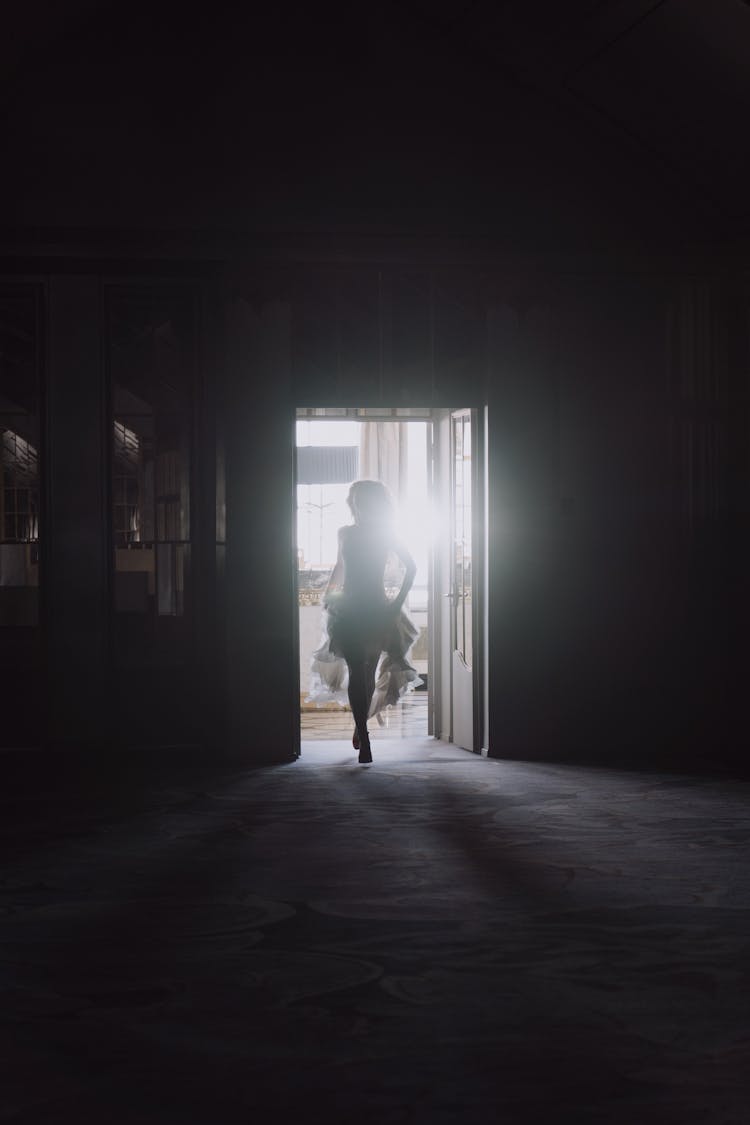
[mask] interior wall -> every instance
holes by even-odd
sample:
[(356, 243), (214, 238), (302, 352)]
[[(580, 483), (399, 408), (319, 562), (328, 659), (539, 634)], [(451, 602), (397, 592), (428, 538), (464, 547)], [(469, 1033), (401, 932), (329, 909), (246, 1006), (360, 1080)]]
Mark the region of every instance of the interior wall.
[[(183, 696), (185, 721), (198, 714), (199, 739), (251, 761), (291, 755), (298, 729), (292, 497), (295, 405), (306, 402), (334, 405), (385, 405), (487, 405), (488, 519), (487, 743), (493, 756), (651, 762), (703, 767), (738, 761), (743, 746), (748, 543), (748, 305), (741, 279), (707, 276), (551, 279), (532, 297), (514, 300), (508, 283), (501, 300), (469, 273), (363, 268), (357, 284), (348, 284), (353, 270), (295, 271), (276, 292), (213, 292), (215, 333), (196, 432), (202, 458), (200, 659), (171, 694)], [(49, 736), (57, 742), (104, 741), (121, 725), (121, 707), (111, 706), (116, 674), (109, 655), (106, 469), (108, 442), (99, 279), (85, 275), (51, 277), (46, 315), (49, 506), (46, 582)], [(218, 415), (225, 418), (227, 543), (225, 583), (218, 598), (215, 580), (220, 551), (215, 508), (215, 428)], [(171, 724), (166, 711), (153, 736), (161, 743)], [(197, 712), (188, 705), (190, 694), (204, 698)]]
[(97, 276), (56, 276), (49, 280), (47, 311), (47, 377), (48, 425), (45, 458), (48, 487), (41, 534), (48, 539), (43, 577), (47, 628), (47, 699), (49, 703), (48, 739), (52, 744), (100, 747), (108, 735), (111, 683), (109, 676), (108, 575), (106, 560), (106, 483), (104, 474), (105, 424), (105, 388), (102, 358), (101, 290)]
[(750, 389), (750, 276), (737, 269), (725, 281), (727, 320), (729, 402), (728, 407), (728, 456), (729, 522), (726, 534), (728, 559), (723, 579), (728, 591), (729, 605), (726, 625), (729, 653), (726, 681), (730, 699), (727, 740), (729, 757), (735, 765), (747, 769), (746, 752), (748, 720), (746, 700), (749, 666), (747, 638), (750, 634), (750, 585), (747, 577), (750, 572)]
[(714, 278), (643, 278), (571, 280), (559, 285), (548, 301), (522, 314), (506, 306), (492, 312), (489, 457), (493, 496), (490, 517), (490, 683), (490, 753), (513, 757), (572, 758), (708, 767), (733, 759), (728, 688), (732, 658), (726, 629), (732, 606), (728, 585), (731, 517), (728, 487), (728, 359), (722, 286)]
[(296, 602), (294, 576), (293, 510), (295, 417), (290, 394), (290, 319), (288, 303), (277, 301), (254, 306), (240, 296), (226, 307), (225, 421), (226, 433), (226, 688), (223, 696), (227, 751), (243, 761), (284, 761), (294, 757), (299, 738)]
[[(4, 557), (0, 562), (1, 603), (0, 608), (0, 674), (3, 686), (0, 725), (0, 745), (19, 747), (38, 745), (44, 737), (48, 720), (46, 664), (45, 609), (40, 590), (46, 571), (44, 552), (48, 544), (41, 518), (35, 528), (28, 523), (30, 495), (35, 494), (36, 505), (43, 504), (46, 488), (44, 459), (38, 457), (46, 432), (45, 406), (43, 317), (44, 289), (39, 283), (0, 284), (2, 330), (0, 334), (0, 425), (13, 431), (20, 422), (20, 435), (36, 452), (37, 471), (17, 482), (26, 493), (26, 511), (21, 514), (21, 525), (32, 540), (23, 544), (13, 543), (17, 525), (15, 519), (5, 526), (9, 496), (0, 497), (0, 510), (4, 523), (0, 533)], [(13, 576), (16, 582), (22, 577), (24, 585), (8, 584), (4, 565), (9, 555), (16, 564), (23, 562)], [(17, 485), (12, 465), (5, 463), (0, 474), (3, 489)], [(19, 514), (18, 505), (11, 500), (10, 511)], [(20, 408), (20, 417), (12, 417)]]
[[(27, 715), (21, 731), (16, 721), (2, 723), (0, 743), (7, 746), (38, 745), (84, 748), (107, 754), (116, 746), (167, 745), (210, 742), (216, 735), (217, 701), (211, 671), (216, 668), (215, 606), (211, 603), (214, 505), (198, 494), (209, 480), (214, 421), (212, 395), (204, 393), (195, 405), (196, 431), (193, 552), (196, 601), (201, 605), (194, 636), (171, 660), (118, 663), (113, 646), (112, 522), (110, 480), (112, 437), (108, 320), (106, 309), (107, 278), (83, 267), (75, 273), (52, 274), (39, 281), (43, 293), (40, 333), (43, 339), (44, 428), (40, 460), (43, 478), (40, 527), (42, 624), (37, 628), (39, 659), (19, 661), (18, 675), (23, 691), (14, 691), (8, 677), (8, 698), (15, 698), (17, 716)], [(142, 295), (145, 283), (140, 279), (124, 286), (132, 295)]]

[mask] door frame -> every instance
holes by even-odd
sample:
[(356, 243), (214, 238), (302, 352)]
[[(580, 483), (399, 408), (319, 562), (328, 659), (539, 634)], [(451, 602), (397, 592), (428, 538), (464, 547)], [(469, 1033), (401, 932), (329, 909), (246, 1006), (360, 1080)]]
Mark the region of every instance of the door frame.
[[(436, 469), (436, 429), (441, 417), (448, 416), (450, 443), (453, 439), (450, 421), (456, 411), (469, 411), (471, 420), (472, 584), (472, 626), (473, 648), (472, 673), (473, 753), (482, 753), (485, 734), (486, 630), (485, 621), (487, 609), (486, 594), (486, 476), (485, 407), (466, 405), (443, 408), (430, 407), (410, 416), (399, 412), (399, 408), (346, 408), (328, 403), (319, 409), (332, 411), (331, 415), (322, 414), (317, 417), (344, 421), (359, 417), (363, 421), (428, 421), (429, 458), (428, 487), (433, 505), (437, 500)], [(441, 670), (447, 657), (450, 671), (452, 652), (442, 652), (438, 636), (440, 615), (437, 610), (441, 576), (436, 539), (434, 535), (428, 563), (428, 736), (447, 742), (453, 741), (452, 716), (448, 732), (441, 730)], [(299, 409), (318, 409), (295, 404), (291, 418), (293, 452), (292, 527), (295, 558), (297, 550), (297, 458), (296, 425)], [(299, 653), (299, 596), (298, 573), (295, 564), (293, 587), (293, 628), (295, 653)], [(299, 698), (299, 658), (295, 657), (295, 698)], [(301, 730), (297, 724), (297, 757), (301, 754)], [(453, 457), (449, 454), (451, 494), (453, 487)], [(449, 524), (448, 535), (453, 531)]]

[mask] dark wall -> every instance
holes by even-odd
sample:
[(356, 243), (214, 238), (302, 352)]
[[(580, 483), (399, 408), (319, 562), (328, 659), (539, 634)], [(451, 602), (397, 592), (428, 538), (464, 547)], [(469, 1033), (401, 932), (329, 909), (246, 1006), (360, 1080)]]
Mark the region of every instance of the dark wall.
[[(549, 302), (521, 317), (502, 309), (492, 319), (493, 372), (491, 414), (503, 414), (490, 455), (495, 489), (491, 621), (491, 742), (500, 754), (705, 766), (738, 760), (745, 724), (740, 717), (736, 667), (745, 663), (730, 635), (731, 623), (746, 616), (746, 594), (733, 578), (742, 548), (732, 494), (739, 431), (748, 423), (744, 390), (736, 399), (731, 373), (737, 361), (729, 333), (732, 299), (723, 276), (697, 278), (660, 276), (629, 279), (572, 279), (558, 284)], [(739, 427), (728, 424), (735, 411), (745, 418)]]
[[(129, 6), (127, 13), (78, 2), (34, 21), (26, 14), (13, 49), (13, 25), (8, 30), (11, 60), (3, 81), (4, 157), (14, 173), (0, 182), (0, 227), (80, 229), (389, 233), (476, 236), (515, 251), (608, 250), (661, 243), (694, 242), (716, 230), (720, 208), (692, 188), (686, 177), (577, 99), (540, 81), (521, 79), (510, 64), (440, 27), (440, 19), (411, 4), (361, 6), (279, 4), (211, 12), (162, 3)], [(559, 5), (538, 5), (541, 40), (560, 22)]]
[[(583, 100), (446, 31), (417, 5), (268, 7), (194, 18), (183, 5), (134, 5), (116, 21), (106, 5), (77, 4), (37, 22), (19, 9), (9, 27), (12, 56), (3, 84), (4, 157), (14, 172), (0, 183), (3, 271), (46, 285), (47, 539), (44, 644), (34, 655), (51, 707), (42, 724), (58, 742), (80, 737), (217, 742), (252, 758), (294, 740), (288, 655), (292, 652), (290, 515), (292, 410), (299, 405), (489, 405), (489, 654), (491, 751), (512, 756), (712, 762), (732, 758), (742, 712), (748, 535), (747, 303), (718, 182), (714, 197)], [(194, 285), (196, 297), (191, 567), (196, 597), (181, 657), (113, 672), (106, 289), (114, 285)], [(269, 729), (245, 746), (249, 694), (263, 680)], [(226, 467), (226, 544), (216, 528), (217, 439)], [(553, 4), (538, 29), (558, 27)], [(80, 682), (95, 702), (80, 711)]]
[[(747, 552), (747, 302), (736, 279), (717, 270), (690, 277), (655, 271), (632, 277), (538, 274), (533, 283), (497, 269), (411, 265), (282, 267), (228, 273), (224, 282), (195, 281), (201, 339), (194, 406), (195, 476), (193, 515), (195, 597), (189, 639), (175, 659), (122, 668), (113, 657), (108, 509), (109, 444), (106, 278), (59, 276), (48, 280), (46, 369), (48, 506), (42, 528), (46, 561), (40, 675), (47, 739), (70, 744), (197, 742), (253, 761), (289, 756), (297, 732), (292, 546), (293, 416), (296, 405), (484, 405), (489, 410), (489, 745), (493, 756), (644, 762), (702, 767), (737, 763), (742, 745)], [(226, 471), (226, 549), (216, 525), (216, 436)], [(148, 283), (118, 279), (118, 286), (142, 291)]]

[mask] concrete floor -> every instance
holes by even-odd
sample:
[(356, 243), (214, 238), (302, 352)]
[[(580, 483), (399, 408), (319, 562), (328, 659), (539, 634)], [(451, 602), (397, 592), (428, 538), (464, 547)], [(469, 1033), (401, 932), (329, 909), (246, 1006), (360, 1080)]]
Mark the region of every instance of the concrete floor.
[(374, 766), (360, 767), (345, 742), (306, 742), (299, 762), (259, 770), (211, 769), (161, 757), (83, 765), (74, 758), (3, 760), (0, 974), (2, 1120), (19, 1125), (100, 1122), (110, 1125), (223, 1125), (270, 1121), (388, 1123), (590, 1122), (599, 1125), (746, 1125), (750, 1092), (750, 828), (748, 783), (487, 760), (430, 740), (379, 741)]

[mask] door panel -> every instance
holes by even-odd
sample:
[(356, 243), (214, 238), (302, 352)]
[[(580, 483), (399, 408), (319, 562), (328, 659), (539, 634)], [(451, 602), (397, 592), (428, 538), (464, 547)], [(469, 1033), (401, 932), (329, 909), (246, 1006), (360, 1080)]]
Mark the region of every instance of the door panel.
[(450, 530), (452, 547), (451, 554), (451, 638), (453, 742), (464, 748), (474, 750), (474, 706), (472, 560), (472, 413), (468, 410), (452, 412), (450, 449), (451, 461)]
[(474, 750), (473, 685), (473, 675), (471, 666), (467, 665), (459, 652), (454, 649), (452, 656), (453, 689), (452, 693), (453, 711), (453, 734), (452, 741), (457, 745), (465, 749)]
[(435, 736), (445, 740), (452, 740), (452, 646), (450, 601), (451, 597), (451, 540), (448, 532), (451, 497), (450, 448), (451, 436), (449, 411), (437, 411), (433, 421), (433, 502), (435, 511), (439, 516), (434, 548), (432, 609), (434, 624), (432, 636), (431, 668), (433, 672), (433, 705), (435, 721)]
[(476, 536), (472, 516), (475, 489), (472, 459), (474, 420), (471, 410), (446, 411), (435, 413), (434, 422), (433, 475), (435, 504), (442, 517), (435, 548), (434, 571), (434, 614), (435, 620), (433, 660), (436, 689), (435, 711), (437, 736), (470, 750), (478, 749), (478, 725), (476, 717), (475, 614), (473, 553)]

